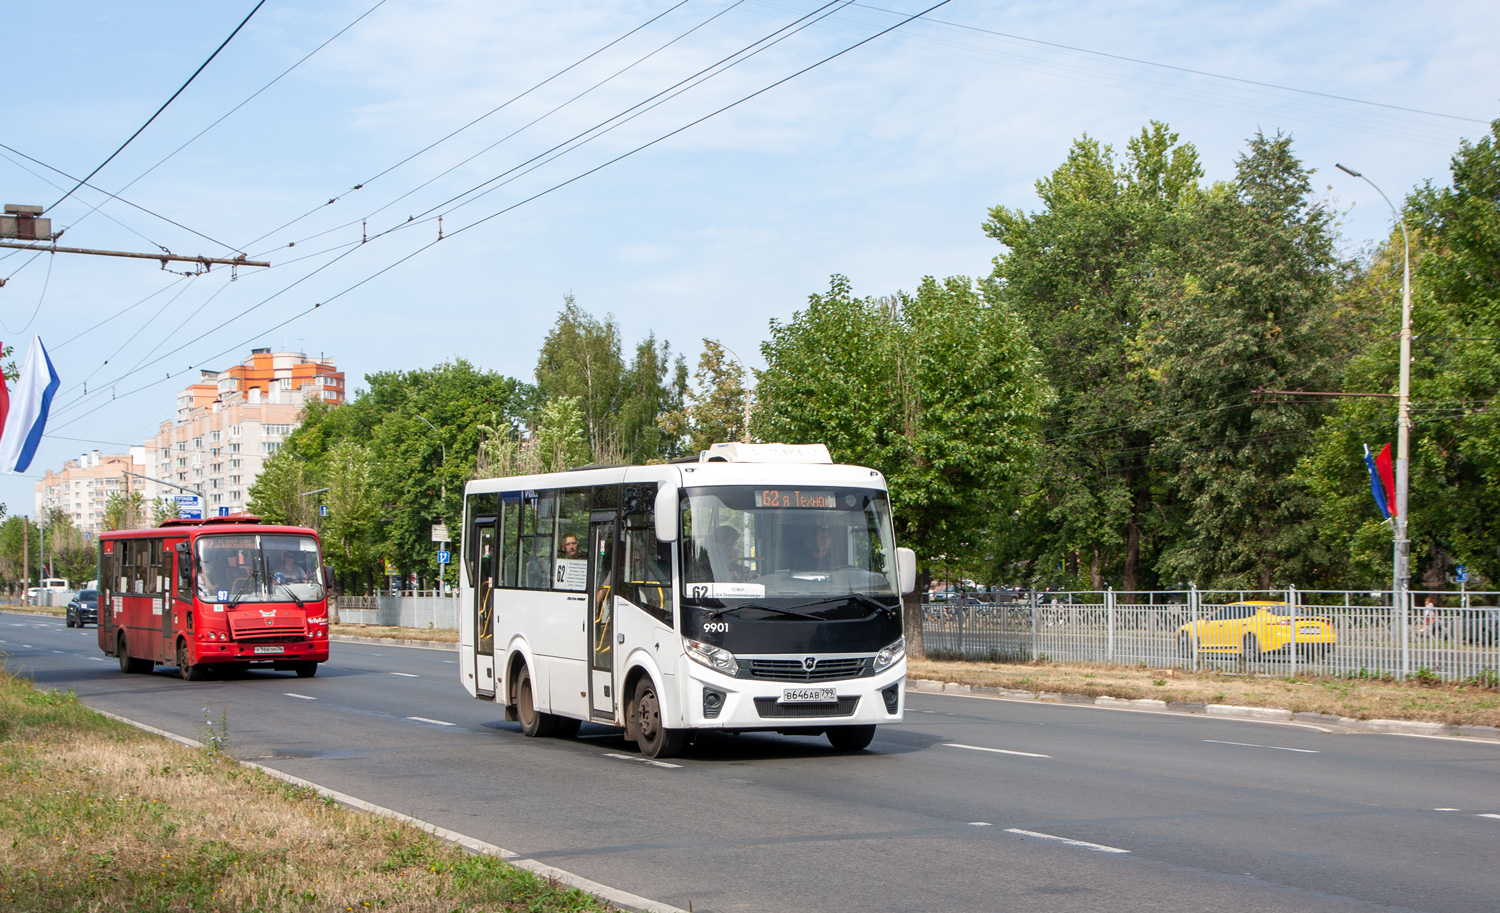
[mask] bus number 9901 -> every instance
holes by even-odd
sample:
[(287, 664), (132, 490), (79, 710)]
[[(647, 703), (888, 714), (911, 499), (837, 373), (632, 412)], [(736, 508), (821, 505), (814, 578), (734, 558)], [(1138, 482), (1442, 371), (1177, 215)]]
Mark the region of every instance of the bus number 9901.
[(729, 626), (727, 622), (705, 622), (703, 626), (703, 631), (705, 634), (714, 633), (727, 633)]

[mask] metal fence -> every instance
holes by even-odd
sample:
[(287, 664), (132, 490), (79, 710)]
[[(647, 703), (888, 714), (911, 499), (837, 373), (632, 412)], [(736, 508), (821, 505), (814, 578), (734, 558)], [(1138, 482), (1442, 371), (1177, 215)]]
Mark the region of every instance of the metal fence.
[(445, 595), (434, 593), (425, 593), (418, 595), (402, 595), (382, 593), (374, 596), (339, 596), (330, 601), (335, 621), (346, 624), (393, 626), (426, 629), (459, 629), (459, 599), (457, 594)]
[[(1448, 681), (1475, 681), (1495, 687), (1500, 655), (1500, 592), (1412, 592), (1403, 602), (1405, 610), (1393, 609), (1390, 591), (1318, 591), (1291, 589), (1268, 591), (1074, 592), (1031, 594), (1022, 601), (989, 603), (970, 600), (924, 604), (923, 637), (928, 656), (1003, 661), (1047, 660), (1293, 675), (1418, 678)], [(1257, 623), (1218, 619), (1230, 605), (1252, 601), (1280, 604), (1280, 622), (1298, 634), (1284, 635), (1281, 647), (1258, 642), (1269, 628), (1252, 627)]]

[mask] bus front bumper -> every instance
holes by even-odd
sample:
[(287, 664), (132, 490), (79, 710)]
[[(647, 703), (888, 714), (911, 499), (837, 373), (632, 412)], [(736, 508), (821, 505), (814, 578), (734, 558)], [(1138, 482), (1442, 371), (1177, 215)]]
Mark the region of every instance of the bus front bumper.
[(839, 726), (900, 723), (903, 719), (906, 668), (904, 656), (883, 671), (867, 677), (806, 683), (728, 677), (690, 660), (684, 661), (686, 675), (680, 675), (683, 727), (743, 731), (768, 730), (773, 731), (818, 730)]

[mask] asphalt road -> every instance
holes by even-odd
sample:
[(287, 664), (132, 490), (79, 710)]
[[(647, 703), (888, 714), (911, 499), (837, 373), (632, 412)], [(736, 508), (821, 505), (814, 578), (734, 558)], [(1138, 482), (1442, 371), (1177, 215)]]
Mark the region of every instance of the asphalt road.
[(1500, 908), (1500, 743), (1321, 731), (1308, 726), (911, 693), (905, 724), (881, 729), (868, 752), (834, 755), (824, 740), (763, 735), (705, 737), (684, 759), (648, 764), (612, 730), (586, 725), (576, 740), (528, 740), (494, 706), (469, 699), (458, 683), (455, 654), (445, 650), (339, 643), (315, 680), (267, 671), (228, 681), (182, 682), (168, 669), (127, 677), (97, 649), (94, 630), (67, 630), (59, 618), (0, 613), (0, 646), (7, 668), (33, 676), (39, 688), (74, 689), (86, 704), (189, 737), (204, 734), (206, 717), (226, 726), (232, 753), (639, 895), (695, 911), (1239, 911), (1476, 911)]

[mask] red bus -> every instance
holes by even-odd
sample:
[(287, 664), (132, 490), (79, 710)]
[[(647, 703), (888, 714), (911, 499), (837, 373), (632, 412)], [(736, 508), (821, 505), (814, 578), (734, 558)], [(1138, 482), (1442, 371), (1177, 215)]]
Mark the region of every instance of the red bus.
[(99, 536), (98, 643), (106, 655), (117, 656), (122, 673), (148, 673), (158, 664), (176, 667), (183, 680), (200, 680), (210, 671), (270, 663), (273, 669), (294, 671), (301, 677), (312, 677), (329, 655), (326, 581), (316, 532), (307, 528), (263, 525), (257, 517), (242, 515), (201, 520), (170, 520), (155, 529), (106, 532)]

